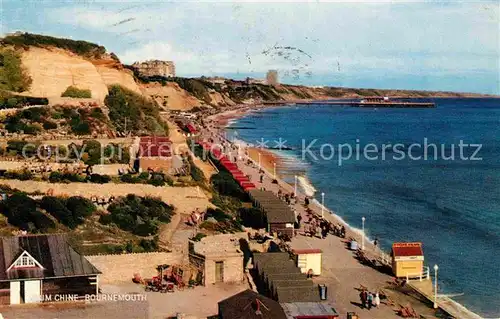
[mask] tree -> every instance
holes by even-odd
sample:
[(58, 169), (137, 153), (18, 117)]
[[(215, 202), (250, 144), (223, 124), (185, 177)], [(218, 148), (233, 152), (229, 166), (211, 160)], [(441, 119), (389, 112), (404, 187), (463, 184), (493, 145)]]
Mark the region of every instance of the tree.
[(40, 207), (56, 218), (58, 221), (72, 229), (76, 228), (78, 224), (75, 220), (72, 212), (67, 208), (65, 204), (66, 204), (64, 200), (56, 197), (50, 196), (44, 196), (40, 201)]

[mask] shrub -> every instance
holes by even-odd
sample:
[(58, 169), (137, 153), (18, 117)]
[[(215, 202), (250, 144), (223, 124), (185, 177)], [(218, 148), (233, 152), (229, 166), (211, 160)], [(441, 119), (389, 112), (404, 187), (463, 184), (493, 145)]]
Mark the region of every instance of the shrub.
[(266, 228), (266, 219), (265, 215), (260, 209), (254, 208), (240, 208), (238, 212), (243, 225), (247, 227), (249, 227), (257, 229)]
[(197, 182), (204, 183), (205, 181), (205, 177), (203, 173), (194, 163), (191, 157), (189, 157), (190, 171), (192, 179)]
[(50, 121), (45, 121), (43, 124), (43, 128), (47, 130), (56, 129), (58, 128), (58, 126), (56, 122)]
[[(0, 51), (0, 89), (12, 91), (17, 92), (22, 92), (28, 90), (32, 82), (32, 80), (29, 76), (26, 70), (22, 65), (21, 57), (19, 53), (18, 53), (12, 49), (2, 48)], [(10, 103), (12, 105), (16, 105), (18, 101), (11, 100)]]
[(240, 199), (246, 199), (247, 197), (246, 193), (242, 190), (238, 183), (236, 182), (231, 174), (225, 171), (220, 171), (219, 173), (212, 176), (211, 178), (211, 182), (214, 188), (222, 195), (231, 196)]
[(45, 232), (51, 229), (55, 228), (55, 223), (37, 209), (36, 201), (24, 194), (18, 192), (0, 202), (0, 211), (7, 217), (8, 223), (17, 227), (34, 232)]
[(113, 85), (108, 88), (109, 93), (105, 99), (105, 103), (109, 110), (109, 118), (118, 131), (123, 132), (128, 131), (138, 135), (142, 133), (154, 133), (163, 136), (168, 128), (165, 122), (160, 117), (158, 105), (153, 101), (149, 100), (142, 96), (132, 91), (117, 85)]
[(83, 197), (77, 196), (71, 196), (66, 201), (66, 207), (72, 212), (74, 217), (76, 221), (85, 219), (87, 217), (91, 216), (96, 210), (96, 206), (88, 199)]
[(159, 222), (170, 222), (173, 211), (173, 207), (165, 203), (158, 199), (149, 197), (140, 197), (130, 194), (125, 197), (120, 198), (113, 202), (108, 208), (111, 217), (101, 218), (101, 222), (105, 223), (105, 222), (109, 223), (110, 220), (123, 230), (130, 231), (135, 234), (141, 236), (147, 236), (157, 233), (159, 228)]
[(33, 179), (33, 175), (29, 170), (23, 169), (25, 170), (15, 171), (9, 171), (5, 172), (3, 176), (8, 179), (17, 179), (23, 181), (31, 180)]
[(97, 183), (102, 184), (107, 183), (111, 181), (111, 177), (107, 175), (93, 174), (91, 174), (89, 180), (92, 183)]
[(49, 36), (26, 33), (18, 34), (6, 36), (2, 39), (2, 43), (25, 47), (28, 46), (36, 46), (41, 47), (48, 46), (52, 46), (68, 50), (78, 55), (91, 58), (99, 58), (106, 53), (105, 47), (85, 41), (78, 41), (69, 39), (59, 38)]
[(72, 212), (66, 207), (64, 199), (59, 198), (51, 196), (44, 196), (40, 201), (40, 207), (47, 211), (50, 214), (55, 217), (58, 221), (72, 229), (77, 228), (77, 223), (74, 218)]
[(206, 214), (206, 218), (211, 217), (212, 217), (218, 221), (218, 222), (221, 221), (227, 220), (232, 218), (231, 217), (219, 208), (214, 209), (212, 208), (207, 208)]
[(91, 98), (92, 96), (91, 91), (87, 89), (80, 89), (74, 86), (69, 86), (61, 95), (61, 97), (81, 98)]

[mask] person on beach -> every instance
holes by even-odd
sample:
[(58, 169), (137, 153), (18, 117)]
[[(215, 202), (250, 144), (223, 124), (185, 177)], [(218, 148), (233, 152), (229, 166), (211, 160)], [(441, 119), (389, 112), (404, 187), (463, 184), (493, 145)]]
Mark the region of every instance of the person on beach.
[(301, 224), (302, 217), (300, 213), (297, 215), (297, 218), (298, 228), (300, 228)]
[(261, 174), (260, 177), (260, 183), (263, 183), (264, 175)]
[(378, 245), (378, 240), (377, 236), (374, 240), (373, 245), (374, 243), (375, 249), (376, 249)]
[(361, 307), (362, 308), (366, 308), (367, 300), (367, 294), (366, 290), (363, 289), (360, 293)]
[(306, 196), (304, 200), (304, 204), (307, 208), (309, 204), (309, 197)]
[(367, 299), (366, 301), (368, 310), (370, 310), (373, 304), (372, 305), (373, 301), (373, 294), (370, 292), (368, 292), (367, 295)]
[(380, 304), (380, 297), (378, 291), (375, 295), (374, 300), (374, 306), (377, 308), (379, 308)]

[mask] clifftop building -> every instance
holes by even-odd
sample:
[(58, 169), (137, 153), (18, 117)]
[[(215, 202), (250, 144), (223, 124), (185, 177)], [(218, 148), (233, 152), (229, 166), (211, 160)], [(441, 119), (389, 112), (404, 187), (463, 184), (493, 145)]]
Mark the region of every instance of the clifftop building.
[(270, 85), (275, 86), (279, 84), (278, 77), (278, 71), (276, 70), (269, 70), (266, 75), (266, 81), (268, 85)]
[(132, 66), (137, 69), (140, 74), (144, 76), (156, 76), (171, 77), (175, 77), (175, 66), (173, 61), (150, 60), (142, 62), (135, 62)]

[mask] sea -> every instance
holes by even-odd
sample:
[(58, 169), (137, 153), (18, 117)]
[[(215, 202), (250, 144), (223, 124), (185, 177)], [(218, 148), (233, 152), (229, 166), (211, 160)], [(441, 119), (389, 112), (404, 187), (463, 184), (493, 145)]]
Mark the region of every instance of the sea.
[(310, 105), (277, 107), (257, 111), (231, 122), (227, 131), (229, 137), (272, 150), (284, 160), (278, 169), (280, 177), (293, 184), (297, 174), (300, 191), (312, 195), (319, 201), (323, 192), (325, 205), (353, 228), (360, 230), (364, 216), (367, 236), (372, 239), (378, 238), (382, 248), (389, 252), (393, 242), (417, 241), (423, 243), (426, 265), (432, 270), (434, 265), (439, 265), (438, 276), (439, 293), (448, 295), (472, 311), (486, 318), (500, 318), (500, 99), (488, 98), (438, 98), (424, 100), (435, 102), (436, 107), (424, 109), (396, 108), (363, 108), (340, 105), (314, 104)]

